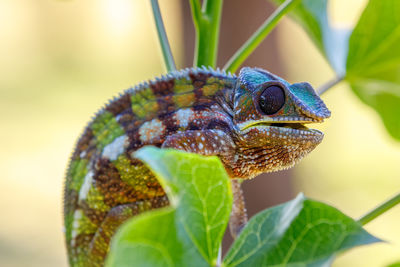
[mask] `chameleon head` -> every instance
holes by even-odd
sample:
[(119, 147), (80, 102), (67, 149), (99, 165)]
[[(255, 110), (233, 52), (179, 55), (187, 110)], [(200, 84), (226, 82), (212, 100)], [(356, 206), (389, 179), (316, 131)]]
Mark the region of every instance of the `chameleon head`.
[(303, 124), (310, 123), (323, 122), (324, 119), (330, 117), (330, 112), (309, 83), (301, 83), (291, 84), (279, 77), (261, 69), (251, 68), (243, 68), (239, 75), (235, 90), (234, 101), (234, 123), (237, 127), (238, 135), (237, 142), (241, 142), (238, 147), (242, 150), (238, 154), (243, 155), (241, 159), (236, 156), (236, 160), (239, 165), (237, 170), (245, 173), (235, 173), (240, 177), (252, 177), (260, 173), (274, 171), (290, 167), (315, 148), (323, 140), (323, 133), (317, 130), (308, 128)]

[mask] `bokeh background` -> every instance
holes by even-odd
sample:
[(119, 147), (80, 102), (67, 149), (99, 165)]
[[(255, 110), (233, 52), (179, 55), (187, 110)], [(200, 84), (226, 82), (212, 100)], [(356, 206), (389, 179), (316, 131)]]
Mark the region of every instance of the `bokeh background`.
[[(71, 1), (41, 0), (37, 1), (15, 0), (0, 0), (0, 231), (0, 266), (67, 266), (62, 229), (62, 192), (65, 169), (75, 141), (89, 119), (111, 96), (141, 81), (149, 79), (164, 72), (149, 1), (129, 0), (99, 0)], [(330, 203), (355, 219), (400, 190), (400, 144), (389, 137), (375, 112), (362, 104), (343, 83), (327, 92), (323, 97), (332, 112), (332, 118), (318, 127), (325, 132), (325, 140), (312, 154), (291, 170), (259, 177), (244, 184), (249, 214), (293, 198), (301, 190), (309, 197)], [(245, 64), (266, 68), (293, 82), (308, 81), (317, 87), (333, 77), (333, 72), (302, 30), (291, 19), (285, 18)], [(225, 0), (222, 21), (219, 67), (223, 65), (229, 57), (272, 12), (273, 8), (266, 0)], [(400, 207), (397, 207), (366, 226), (368, 231), (389, 242), (355, 249), (339, 257), (333, 266), (384, 266), (400, 259)], [(187, 0), (159, 0), (176, 61), (179, 67), (191, 66), (194, 34)], [(336, 26), (351, 27), (356, 22), (366, 0), (331, 0), (329, 8), (332, 21)]]

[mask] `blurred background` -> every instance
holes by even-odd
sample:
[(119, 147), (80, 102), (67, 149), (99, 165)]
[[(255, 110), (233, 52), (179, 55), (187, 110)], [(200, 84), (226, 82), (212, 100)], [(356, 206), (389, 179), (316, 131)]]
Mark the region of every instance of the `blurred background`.
[[(0, 0), (0, 7), (0, 206), (0, 266), (67, 266), (62, 229), (62, 194), (65, 169), (76, 139), (91, 116), (109, 99), (120, 91), (164, 72), (149, 1), (128, 0), (42, 1)], [(389, 137), (377, 115), (353, 96), (344, 82), (328, 91), (323, 98), (332, 112), (332, 118), (318, 127), (325, 132), (325, 140), (312, 154), (291, 170), (258, 177), (244, 184), (248, 209), (250, 214), (293, 198), (300, 191), (308, 196), (333, 205), (352, 217), (357, 218), (400, 190), (400, 144)], [(247, 61), (246, 65), (266, 68), (292, 82), (308, 81), (317, 87), (333, 77), (333, 72), (302, 30), (286, 17)], [(226, 61), (274, 9), (266, 0), (230, 0), (225, 2), (222, 19), (219, 66), (223, 66)], [(400, 259), (400, 206), (366, 225), (368, 231), (389, 242), (355, 249), (339, 257), (333, 266), (384, 266)], [(191, 66), (194, 40), (194, 31), (187, 0), (160, 0), (161, 9), (178, 68)], [(340, 27), (352, 27), (367, 2), (363, 0), (331, 0), (329, 10), (333, 23)]]

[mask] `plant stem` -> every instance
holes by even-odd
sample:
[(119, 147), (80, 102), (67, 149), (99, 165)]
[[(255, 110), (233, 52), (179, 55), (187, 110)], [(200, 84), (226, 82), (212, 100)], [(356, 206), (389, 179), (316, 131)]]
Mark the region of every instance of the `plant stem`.
[(281, 18), (295, 6), (300, 0), (286, 0), (283, 4), (278, 7), (271, 16), (267, 18), (267, 19), (257, 30), (239, 49), (229, 60), (224, 67), (224, 69), (231, 72), (235, 72), (240, 66), (248, 57), (255, 49), (266, 37), (277, 24)]
[(220, 267), (222, 263), (222, 244), (221, 242), (218, 252), (216, 267)]
[(373, 220), (382, 214), (400, 203), (400, 193), (399, 193), (393, 197), (366, 214), (359, 219), (358, 222), (359, 222), (363, 225), (364, 225)]
[(344, 76), (336, 76), (335, 78), (329, 81), (317, 89), (317, 93), (320, 95), (321, 95), (326, 92), (326, 91), (342, 81), (344, 78)]
[(201, 9), (200, 0), (190, 0), (191, 7), (193, 20), (195, 26), (196, 32), (196, 42), (195, 49), (193, 66), (208, 66), (215, 67), (216, 63), (217, 57), (220, 23), (223, 0), (203, 0), (203, 5)]
[(176, 70), (176, 68), (172, 53), (170, 47), (166, 33), (159, 7), (158, 0), (150, 0), (151, 2), (152, 9), (159, 39), (163, 56), (164, 60), (165, 66), (168, 72), (175, 70)]

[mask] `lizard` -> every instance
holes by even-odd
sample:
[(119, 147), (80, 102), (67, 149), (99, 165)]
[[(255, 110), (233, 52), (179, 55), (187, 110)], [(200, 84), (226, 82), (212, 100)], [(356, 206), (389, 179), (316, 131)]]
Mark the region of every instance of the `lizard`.
[[(259, 68), (243, 67), (237, 76), (217, 69), (203, 67), (179, 70), (128, 89), (113, 99), (94, 116), (78, 140), (67, 170), (64, 192), (64, 224), (67, 250), (70, 265), (75, 267), (86, 266), (103, 266), (112, 236), (124, 221), (142, 212), (163, 207), (169, 204), (167, 196), (155, 177), (146, 166), (134, 157), (134, 152), (145, 145), (176, 149), (208, 156), (218, 156), (232, 181), (237, 178), (250, 179), (261, 173), (282, 170), (292, 166), (317, 146), (323, 139), (323, 133), (317, 130), (308, 128), (303, 124), (323, 122), (331, 113), (309, 83), (297, 83), (291, 84), (278, 76)], [(233, 192), (238, 200), (242, 199), (241, 190), (237, 190), (238, 184), (233, 183)]]

